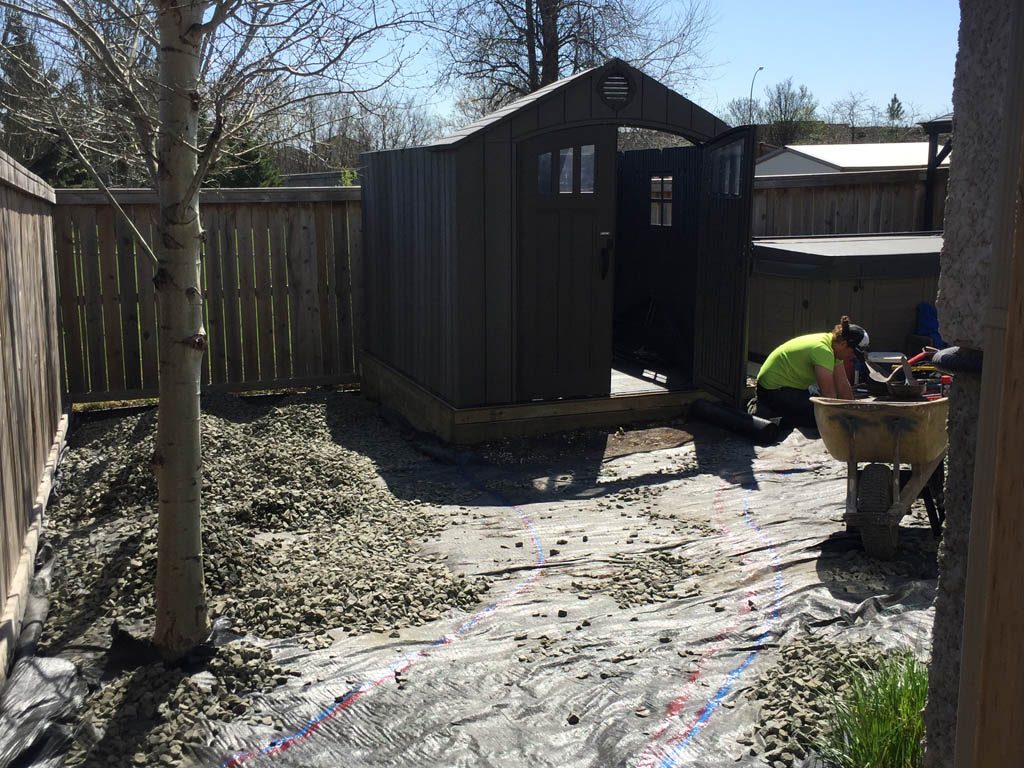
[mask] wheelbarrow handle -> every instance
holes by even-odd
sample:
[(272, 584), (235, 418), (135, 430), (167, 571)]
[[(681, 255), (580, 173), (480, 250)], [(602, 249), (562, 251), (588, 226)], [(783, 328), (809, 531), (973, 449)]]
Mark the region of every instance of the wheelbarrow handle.
[(906, 362), (910, 365), (914, 365), (927, 360), (931, 360), (933, 356), (939, 349), (932, 347), (924, 347), (921, 352), (911, 358)]

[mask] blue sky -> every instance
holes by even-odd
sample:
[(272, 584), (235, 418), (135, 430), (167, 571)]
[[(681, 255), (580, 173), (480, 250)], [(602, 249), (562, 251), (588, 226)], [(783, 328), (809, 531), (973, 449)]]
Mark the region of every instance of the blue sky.
[(713, 67), (707, 78), (685, 94), (709, 110), (719, 113), (732, 98), (747, 98), (753, 74), (762, 65), (754, 85), (754, 95), (763, 94), (764, 87), (792, 76), (795, 85), (805, 84), (823, 108), (852, 92), (862, 92), (869, 102), (884, 108), (895, 92), (906, 107), (915, 105), (920, 120), (950, 111), (959, 22), (958, 0), (841, 0), (784, 0), (776, 4), (746, 0), (712, 0), (715, 18), (706, 52)]

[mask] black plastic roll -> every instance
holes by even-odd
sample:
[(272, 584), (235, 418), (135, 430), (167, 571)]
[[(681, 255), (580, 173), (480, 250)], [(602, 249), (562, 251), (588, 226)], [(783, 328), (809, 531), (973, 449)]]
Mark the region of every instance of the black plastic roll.
[(756, 443), (764, 445), (775, 443), (779, 439), (780, 427), (778, 420), (771, 420), (751, 415), (735, 407), (719, 402), (707, 400), (697, 400), (691, 407), (691, 415), (750, 439)]
[(932, 356), (932, 364), (941, 371), (953, 374), (962, 373), (981, 373), (983, 364), (983, 351), (957, 346), (941, 349)]

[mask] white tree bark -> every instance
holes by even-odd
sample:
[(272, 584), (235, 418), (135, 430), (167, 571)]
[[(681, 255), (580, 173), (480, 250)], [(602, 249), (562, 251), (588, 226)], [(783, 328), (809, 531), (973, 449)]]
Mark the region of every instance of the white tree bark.
[(200, 406), (201, 365), (207, 340), (203, 324), (200, 275), (201, 235), (197, 186), (193, 183), (198, 169), (197, 152), (201, 27), (209, 2), (161, 2), (157, 2), (159, 30), (159, 133), (157, 145), (157, 188), (160, 210), (156, 251), (158, 266), (155, 279), (159, 325), (159, 410), (154, 468), (159, 488), (158, 567), (156, 581), (156, 623), (153, 641), (165, 658), (176, 658), (203, 641), (210, 631), (205, 590), (201, 530), (201, 483)]

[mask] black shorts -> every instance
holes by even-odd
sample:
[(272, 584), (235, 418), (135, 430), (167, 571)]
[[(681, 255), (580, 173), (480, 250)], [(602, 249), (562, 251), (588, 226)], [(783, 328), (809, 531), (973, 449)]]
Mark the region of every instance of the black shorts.
[(758, 407), (756, 415), (775, 416), (781, 417), (784, 423), (794, 426), (816, 428), (813, 405), (810, 401), (811, 394), (808, 390), (784, 387), (773, 390), (765, 388), (758, 384), (756, 390), (757, 403)]

